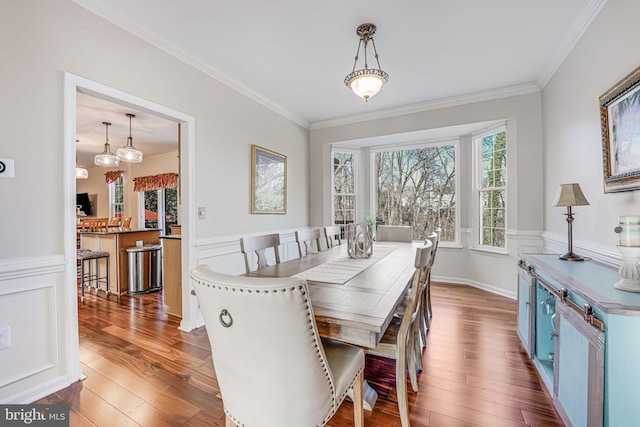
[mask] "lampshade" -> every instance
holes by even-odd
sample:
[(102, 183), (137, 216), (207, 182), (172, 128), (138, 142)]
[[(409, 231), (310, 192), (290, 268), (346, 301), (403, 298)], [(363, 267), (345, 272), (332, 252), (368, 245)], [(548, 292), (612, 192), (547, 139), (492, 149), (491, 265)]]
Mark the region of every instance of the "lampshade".
[[(352, 72), (345, 77), (344, 82), (355, 94), (366, 101), (377, 94), (385, 83), (388, 81), (388, 74), (381, 69), (375, 43), (372, 36), (376, 31), (376, 26), (370, 23), (366, 23), (357, 27), (356, 33), (360, 38), (356, 54)], [(368, 67), (368, 60), (367, 51), (369, 40), (371, 42), (378, 67), (377, 69)], [(364, 43), (364, 68), (356, 69), (359, 57), (360, 49)]]
[(553, 207), (558, 207), (577, 206), (590, 205), (583, 193), (578, 183), (570, 183), (568, 184), (561, 184), (558, 189), (554, 202), (552, 204)]
[(112, 124), (108, 122), (101, 122), (106, 128), (106, 139), (104, 151), (94, 157), (94, 161), (95, 165), (105, 167), (115, 167), (119, 166), (120, 161), (117, 156), (116, 156), (110, 152), (110, 146), (108, 140), (108, 127)]
[(130, 125), (130, 130), (126, 145), (116, 151), (116, 155), (119, 160), (132, 163), (138, 163), (142, 162), (143, 158), (143, 153), (135, 148), (133, 145), (131, 133), (131, 119), (136, 116), (132, 114), (126, 114), (127, 117), (129, 117)]
[(76, 179), (87, 179), (88, 177), (88, 171), (87, 169), (80, 166), (76, 163)]

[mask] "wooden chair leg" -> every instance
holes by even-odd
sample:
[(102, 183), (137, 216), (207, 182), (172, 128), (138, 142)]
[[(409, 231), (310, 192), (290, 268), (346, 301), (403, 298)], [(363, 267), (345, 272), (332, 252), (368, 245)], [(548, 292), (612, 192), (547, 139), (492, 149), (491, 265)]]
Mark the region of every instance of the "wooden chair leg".
[(410, 427), (408, 412), (407, 383), (406, 378), (406, 354), (405, 356), (406, 348), (401, 347), (396, 359), (396, 379), (397, 397), (402, 427)]
[(364, 377), (364, 371), (365, 370), (361, 371), (353, 385), (353, 395), (354, 417), (354, 427), (363, 427), (364, 425), (363, 387)]

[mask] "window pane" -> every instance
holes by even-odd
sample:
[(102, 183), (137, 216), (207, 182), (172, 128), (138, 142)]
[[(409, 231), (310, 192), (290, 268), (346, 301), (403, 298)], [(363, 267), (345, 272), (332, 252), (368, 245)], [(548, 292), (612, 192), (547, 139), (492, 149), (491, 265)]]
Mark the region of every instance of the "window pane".
[(170, 227), (178, 224), (178, 207), (177, 188), (167, 188), (164, 190), (165, 222), (165, 233), (166, 235), (170, 234)]
[(158, 190), (149, 190), (144, 192), (144, 228), (158, 228)]
[(333, 169), (334, 223), (342, 224), (354, 221), (356, 205), (355, 186), (355, 156), (353, 153), (341, 152), (333, 152)]
[(394, 225), (411, 225), (414, 230), (414, 239), (421, 240), (425, 238), (438, 226), (443, 230), (442, 241), (455, 241), (455, 217), (456, 213), (455, 198), (455, 145), (438, 146), (396, 151), (380, 152), (375, 154), (377, 204), (376, 216), (379, 223)]

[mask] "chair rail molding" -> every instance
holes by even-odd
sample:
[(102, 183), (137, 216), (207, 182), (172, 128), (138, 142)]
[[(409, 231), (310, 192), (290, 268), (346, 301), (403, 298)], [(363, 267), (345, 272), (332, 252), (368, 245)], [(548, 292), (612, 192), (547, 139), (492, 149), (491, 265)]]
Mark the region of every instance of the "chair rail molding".
[(58, 255), (0, 260), (0, 282), (28, 277), (44, 275), (54, 273), (58, 273), (64, 271), (66, 264), (65, 258), (63, 254)]
[[(614, 245), (608, 245), (597, 242), (580, 240), (573, 239), (573, 245), (574, 251), (582, 256), (586, 256), (611, 267), (618, 268), (621, 264), (621, 255)], [(544, 243), (544, 252), (551, 253), (562, 253), (566, 252), (567, 246), (567, 236), (543, 231), (542, 236)]]

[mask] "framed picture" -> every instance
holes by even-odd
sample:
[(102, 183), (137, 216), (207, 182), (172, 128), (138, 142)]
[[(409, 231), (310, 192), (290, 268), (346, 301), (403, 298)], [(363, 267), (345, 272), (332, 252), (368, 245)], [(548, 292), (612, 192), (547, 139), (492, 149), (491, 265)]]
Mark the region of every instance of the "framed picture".
[(640, 67), (637, 68), (600, 97), (600, 106), (603, 159), (604, 189), (605, 193), (612, 192), (634, 190), (640, 188)]
[(256, 214), (286, 214), (287, 190), (287, 158), (283, 155), (256, 145), (252, 145), (252, 155), (251, 159), (252, 165), (251, 180), (252, 184), (251, 193), (251, 213)]

